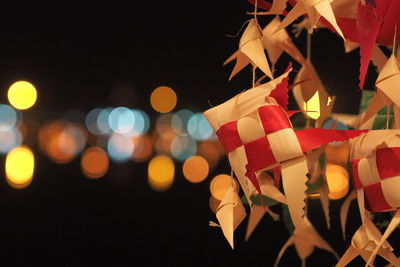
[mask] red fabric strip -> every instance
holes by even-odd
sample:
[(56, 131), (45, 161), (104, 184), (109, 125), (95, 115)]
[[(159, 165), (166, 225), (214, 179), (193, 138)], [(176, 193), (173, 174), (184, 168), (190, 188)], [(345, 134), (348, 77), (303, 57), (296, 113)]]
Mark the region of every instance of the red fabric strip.
[(392, 45), (393, 43), (395, 28), (397, 28), (396, 36), (397, 42), (400, 38), (400, 18), (399, 14), (400, 6), (400, 1), (396, 0), (380, 0), (376, 2), (376, 6), (377, 12), (380, 16), (384, 18), (384, 21), (380, 29), (379, 34), (377, 38), (377, 43), (384, 45)]
[(224, 147), (226, 151), (226, 153), (228, 153), (241, 146), (242, 142), (239, 135), (237, 127), (237, 121), (232, 121), (223, 125), (216, 131), (216, 135), (217, 135), (221, 143)]
[(295, 131), (298, 138), (303, 152), (305, 153), (311, 150), (319, 147), (324, 144), (337, 141), (343, 141), (359, 136), (360, 134), (368, 132), (368, 130), (338, 130), (315, 128), (299, 130)]
[(246, 166), (247, 171), (252, 171), (254, 172), (265, 168), (277, 163), (276, 159), (275, 159), (269, 144), (267, 137), (262, 137), (255, 140), (245, 144), (244, 145), (245, 150), (248, 163)]
[(287, 113), (288, 116), (291, 117), (295, 114), (303, 112), (300, 110), (288, 110)]
[(372, 5), (365, 5), (359, 4), (358, 7), (357, 20), (360, 49), (360, 63), (359, 84), (359, 88), (363, 89), (365, 79), (369, 64), (372, 54), (373, 48), (379, 32), (379, 30), (384, 20), (378, 16), (375, 9)]
[(373, 212), (380, 212), (388, 210), (393, 209), (386, 201), (384, 197), (381, 185), (381, 183), (376, 183), (364, 187), (365, 199), (367, 203), (368, 201), (368, 205), (366, 205), (366, 208), (370, 208), (369, 210)]
[[(283, 79), (282, 80), (270, 94), (269, 96), (274, 98), (283, 109), (287, 111), (289, 109), (287, 108), (288, 102), (288, 90), (289, 82), (288, 84), (289, 76), (288, 76)], [(286, 74), (292, 68), (292, 64), (290, 61), (287, 68), (285, 71)]]
[(264, 130), (265, 134), (271, 133), (287, 128), (292, 128), (290, 122), (286, 113), (280, 106), (276, 105), (266, 105), (268, 106), (263, 106), (258, 109), (259, 114)]
[(337, 20), (338, 25), (342, 31), (346, 39), (348, 39), (353, 42), (359, 42), (358, 28), (356, 19), (346, 18), (336, 18)]
[(356, 189), (360, 189), (363, 188), (362, 184), (361, 184), (358, 172), (358, 166), (360, 159), (355, 159), (351, 160), (352, 171), (353, 177), (353, 182), (354, 186)]
[(263, 201), (261, 196), (262, 194), (260, 186), (256, 178), (255, 173), (257, 171), (263, 169), (276, 163), (277, 162), (274, 157), (271, 150), (267, 137), (262, 137), (251, 142), (244, 144), (247, 159), (248, 163), (246, 166), (247, 171), (246, 175), (251, 182), (252, 182), (260, 196), (262, 204), (263, 206)]
[(273, 170), (275, 185), (278, 189), (280, 187), (281, 173), (281, 168), (279, 165), (277, 168), (276, 166)]
[(392, 148), (381, 148), (376, 150), (376, 163), (380, 178), (383, 179), (392, 177), (396, 176), (400, 176), (400, 147), (396, 147)]

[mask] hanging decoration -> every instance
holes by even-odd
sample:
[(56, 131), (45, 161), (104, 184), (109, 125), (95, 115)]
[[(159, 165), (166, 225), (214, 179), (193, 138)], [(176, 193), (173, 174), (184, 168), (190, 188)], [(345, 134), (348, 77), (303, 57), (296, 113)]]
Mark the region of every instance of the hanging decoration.
[[(217, 223), (209, 222), (214, 226), (219, 226), (230, 245), (234, 249), (234, 231), (246, 218), (246, 205), (250, 206), (245, 239), (248, 240), (266, 212), (276, 221), (281, 217), (269, 208), (275, 205), (282, 205), (283, 217), (291, 235), (278, 254), (275, 263), (277, 267), (288, 246), (294, 245), (297, 253), (303, 264), (316, 247), (331, 252), (337, 260), (337, 266), (345, 266), (360, 255), (370, 267), (378, 254), (394, 266), (400, 266), (399, 260), (386, 240), (400, 223), (400, 199), (397, 191), (400, 187), (400, 129), (400, 96), (397, 89), (400, 83), (400, 67), (396, 53), (396, 44), (400, 36), (400, 15), (400, 0), (337, 0), (331, 1), (297, 0), (248, 0), (256, 7), (240, 39), (238, 50), (223, 63), (227, 65), (235, 61), (229, 80), (250, 64), (253, 68), (253, 82), (251, 87), (223, 103), (205, 111), (204, 115), (214, 130), (227, 155), (232, 171), (232, 183), (216, 210)], [(314, 28), (327, 27), (343, 39), (346, 52), (360, 48), (359, 88), (363, 88), (368, 66), (371, 59), (379, 72), (376, 82), (376, 92), (359, 91), (362, 96), (360, 115), (338, 114), (332, 113), (336, 98), (326, 90), (311, 59), (311, 38)], [(329, 201), (346, 197), (340, 212), (343, 238), (345, 236), (347, 216), (351, 201), (357, 199), (362, 224), (354, 234), (345, 253), (340, 258), (329, 244), (318, 232), (307, 215), (307, 198), (320, 198), (328, 229), (330, 222)], [(285, 29), (301, 16), (304, 20), (294, 26), (298, 34), (304, 27), (308, 34), (307, 52), (305, 57), (298, 49)], [(383, 235), (374, 223), (373, 213), (393, 211), (393, 216)], [(287, 70), (275, 77), (275, 65), (284, 52), (301, 66), (297, 71), (289, 62)], [(274, 16), (264, 28), (259, 26), (259, 16)], [(299, 110), (288, 110), (289, 94), (293, 95)], [(377, 45), (391, 46), (392, 54), (388, 59)], [(304, 123), (298, 124), (296, 120), (297, 114), (302, 115)]]

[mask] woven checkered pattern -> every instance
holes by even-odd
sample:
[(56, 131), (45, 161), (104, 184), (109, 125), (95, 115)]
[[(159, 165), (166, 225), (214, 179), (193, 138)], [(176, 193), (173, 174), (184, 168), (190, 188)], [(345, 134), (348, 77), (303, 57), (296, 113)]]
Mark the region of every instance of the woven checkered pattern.
[[(255, 172), (272, 167), (275, 164), (303, 154), (301, 148), (288, 117), (285, 111), (278, 105), (270, 105), (266, 104), (258, 108), (253, 112), (237, 121), (233, 121), (223, 124), (216, 132), (227, 153), (229, 153), (242, 146), (244, 147), (248, 164), (246, 166), (247, 171), (246, 175), (257, 189), (259, 187), (255, 176)], [(292, 136), (291, 140), (284, 139)], [(280, 150), (278, 154), (276, 150)], [(251, 131), (248, 130), (251, 126)]]
[(383, 147), (375, 150), (371, 156), (359, 159), (352, 159), (352, 163), (353, 179), (354, 185), (357, 190), (363, 189), (364, 191), (365, 205), (366, 209), (372, 212), (380, 212), (394, 209), (400, 207), (400, 147)]

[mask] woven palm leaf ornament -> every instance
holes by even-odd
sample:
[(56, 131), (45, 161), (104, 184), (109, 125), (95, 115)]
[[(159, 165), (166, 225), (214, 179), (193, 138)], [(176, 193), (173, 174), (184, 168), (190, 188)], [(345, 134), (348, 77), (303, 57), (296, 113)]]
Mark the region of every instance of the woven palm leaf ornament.
[[(400, 266), (398, 261), (386, 239), (400, 223), (400, 212), (396, 211), (400, 204), (399, 195), (395, 193), (400, 187), (400, 131), (390, 129), (377, 131), (365, 126), (385, 106), (394, 106), (394, 122), (391, 126), (399, 125), (400, 108), (400, 95), (395, 91), (400, 83), (400, 66), (394, 54), (386, 61), (376, 44), (387, 44), (388, 37), (396, 43), (396, 30), (400, 20), (387, 8), (400, 6), (400, 0), (385, 1), (381, 0), (370, 1), (345, 0), (323, 1), (309, 0), (275, 0), (271, 2), (261, 1), (251, 1), (266, 12), (252, 12), (253, 15), (275, 15), (263, 30), (258, 23), (257, 16), (249, 21), (241, 37), (238, 50), (224, 64), (236, 61), (229, 80), (249, 65), (253, 66), (253, 76), (257, 67), (264, 75), (256, 82), (253, 78), (253, 86), (221, 104), (206, 110), (204, 114), (215, 132), (226, 153), (233, 172), (238, 181), (231, 186), (217, 209), (216, 215), (219, 225), (230, 245), (234, 249), (234, 232), (247, 215), (243, 203), (248, 204), (250, 208), (246, 237), (248, 239), (266, 212), (274, 218), (278, 217), (267, 207), (272, 202), (287, 205), (289, 217), (294, 228), (291, 236), (277, 256), (275, 267), (289, 245), (294, 245), (299, 256), (304, 261), (316, 247), (326, 250), (337, 256), (331, 246), (318, 233), (306, 215), (306, 200), (310, 186), (318, 181), (321, 200), (329, 193), (324, 175), (326, 168), (317, 161), (330, 143), (350, 141), (351, 145), (350, 155), (355, 193), (346, 202), (347, 207), (356, 194), (361, 217), (361, 225), (354, 235), (349, 248), (336, 265), (345, 266), (359, 254), (370, 266), (378, 254), (395, 266)], [(361, 47), (360, 88), (362, 88), (365, 77), (363, 64), (368, 64), (371, 58), (381, 71), (376, 82), (377, 91), (365, 113), (357, 117), (353, 127), (359, 130), (341, 130), (321, 128), (328, 118), (335, 116), (331, 113), (335, 99), (327, 93), (309, 57), (305, 58), (292, 41), (284, 28), (302, 15), (310, 35), (315, 27), (327, 27), (344, 39)], [(291, 116), (299, 111), (306, 115), (309, 111), (304, 104), (318, 91), (320, 116), (313, 124), (301, 129), (293, 127)], [(284, 51), (302, 66), (292, 85), (289, 81), (293, 71), (291, 64), (278, 77), (274, 76), (274, 66)], [(385, 233), (381, 234), (370, 217), (370, 213), (393, 210), (395, 214)], [(292, 92), (299, 107), (298, 111), (288, 111), (288, 94)], [(345, 212), (341, 212), (341, 221), (345, 221)], [(277, 15), (284, 15), (282, 23)], [(243, 191), (243, 197), (238, 196)], [(325, 208), (330, 205), (325, 202)]]

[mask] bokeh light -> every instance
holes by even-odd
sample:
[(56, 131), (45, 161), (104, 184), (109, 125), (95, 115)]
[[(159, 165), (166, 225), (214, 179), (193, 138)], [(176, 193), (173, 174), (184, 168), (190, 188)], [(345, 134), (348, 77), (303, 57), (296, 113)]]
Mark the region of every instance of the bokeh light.
[(199, 156), (193, 156), (185, 160), (185, 161), (183, 165), (183, 173), (185, 178), (189, 181), (193, 183), (197, 183), (201, 182), (205, 179), (207, 178), (209, 171), (209, 165), (208, 163), (203, 157)]
[(53, 162), (62, 164), (67, 163), (73, 160), (84, 148), (86, 144), (87, 135), (84, 129), (81, 125), (75, 123), (71, 123), (63, 121), (51, 121), (44, 124), (42, 128), (40, 128), (39, 133), (39, 145), (41, 149)]
[(151, 155), (153, 152), (153, 147), (151, 139), (148, 135), (141, 135), (143, 136), (138, 136), (133, 138), (134, 146), (134, 152), (132, 156), (132, 160), (135, 162), (143, 162), (147, 160)]
[(189, 110), (185, 109), (182, 109), (173, 114), (171, 122), (172, 126), (172, 127), (177, 134), (182, 135), (187, 135), (188, 133), (187, 134), (188, 127), (187, 127), (189, 120), (193, 115), (193, 112)]
[(99, 135), (104, 134), (104, 132), (99, 129), (98, 124), (98, 118), (102, 110), (103, 109), (97, 108), (93, 109), (86, 115), (85, 123), (87, 128), (92, 134)]
[(167, 139), (172, 139), (176, 136), (176, 132), (173, 129), (171, 124), (173, 115), (172, 113), (167, 113), (169, 114), (163, 114), (157, 117), (156, 122), (156, 130), (157, 132), (162, 138)]
[[(59, 143), (60, 148), (64, 151), (64, 153), (78, 154), (83, 151), (84, 148), (86, 144), (87, 137), (87, 133), (83, 127), (79, 124), (75, 123), (67, 123), (65, 127), (61, 133)], [(63, 138), (69, 139), (73, 141), (75, 148), (72, 152), (71, 148), (63, 142)]]
[(210, 138), (213, 133), (213, 130), (207, 120), (202, 113), (194, 113), (190, 118), (187, 124), (187, 129), (189, 134), (193, 139), (198, 140), (205, 140), (209, 138)]
[(213, 178), (210, 184), (210, 191), (213, 197), (216, 199), (221, 201), (225, 195), (227, 191), (234, 181), (232, 177), (230, 175), (224, 174), (219, 174)]
[(217, 209), (221, 202), (221, 201), (216, 199), (212, 196), (210, 196), (209, 201), (209, 206), (212, 212), (215, 213), (216, 213)]
[(307, 102), (303, 103), (303, 108), (306, 112), (306, 115), (310, 118), (315, 119), (315, 120), (319, 118), (320, 114), (320, 109), (319, 94), (317, 90), (315, 93)]
[(175, 168), (173, 160), (169, 156), (160, 155), (151, 159), (148, 166), (148, 181), (151, 188), (157, 191), (164, 191), (168, 189), (172, 186), (174, 180)]
[(102, 134), (107, 134), (111, 132), (111, 130), (109, 124), (109, 116), (112, 109), (102, 109), (99, 114), (97, 118), (97, 127)]
[(131, 158), (134, 151), (134, 143), (132, 139), (128, 136), (116, 133), (115, 133), (110, 136), (110, 137), (108, 141), (107, 146), (108, 153), (113, 161), (122, 163), (123, 162), (127, 161)]
[(11, 106), (3, 104), (0, 104), (0, 131), (5, 131), (9, 130), (15, 126), (17, 121), (17, 113)]
[(329, 198), (334, 200), (343, 198), (347, 193), (349, 189), (349, 175), (347, 170), (343, 167), (339, 165), (329, 164), (327, 164), (326, 169), (326, 177), (329, 190)]
[(197, 142), (188, 136), (182, 136), (176, 135), (178, 136), (175, 136), (171, 143), (171, 148), (170, 148), (172, 156), (176, 159), (180, 161), (183, 161), (192, 156), (196, 154), (197, 148)]
[(154, 139), (154, 147), (158, 155), (159, 154), (171, 154), (171, 144), (173, 140), (174, 139), (166, 139), (159, 136), (156, 136)]
[(4, 154), (8, 152), (12, 149), (16, 147), (21, 145), (23, 140), (22, 139), (22, 135), (19, 129), (17, 128), (13, 128), (5, 131), (0, 131), (0, 153)]
[(10, 86), (8, 90), (8, 99), (11, 105), (16, 108), (22, 110), (23, 110), (27, 109), (31, 107), (35, 104), (37, 97), (37, 92), (35, 87), (30, 83), (26, 81), (17, 81)]
[(98, 147), (90, 147), (83, 152), (81, 158), (81, 169), (84, 175), (89, 178), (94, 179), (100, 178), (106, 174), (109, 168), (109, 161), (107, 153), (102, 149)]
[(109, 126), (113, 131), (117, 133), (124, 134), (128, 133), (133, 129), (135, 122), (135, 116), (133, 112), (129, 109), (125, 107), (117, 107), (111, 111), (108, 118)]
[(211, 141), (203, 141), (198, 145), (198, 149), (197, 154), (202, 156), (208, 161), (210, 168), (210, 169), (214, 169), (218, 163), (218, 162), (222, 155), (225, 155), (223, 148), (217, 140), (217, 142)]
[(177, 96), (175, 92), (172, 88), (165, 86), (160, 86), (155, 89), (152, 93), (150, 97), (150, 101), (152, 108), (156, 111), (161, 113), (165, 113), (169, 112), (174, 109), (177, 103)]
[(141, 110), (134, 109), (132, 110), (131, 110), (135, 118), (135, 122), (131, 131), (129, 134), (131, 136), (137, 136), (142, 135), (147, 133), (150, 127), (150, 120), (148, 116), (145, 112)]
[(6, 175), (7, 180), (12, 187), (17, 188), (23, 188), (29, 185), (33, 177), (35, 163), (34, 156), (32, 151), (29, 147), (25, 146), (21, 146), (15, 148), (8, 153), (6, 157), (5, 167)]

